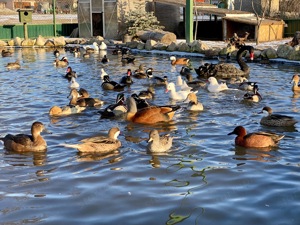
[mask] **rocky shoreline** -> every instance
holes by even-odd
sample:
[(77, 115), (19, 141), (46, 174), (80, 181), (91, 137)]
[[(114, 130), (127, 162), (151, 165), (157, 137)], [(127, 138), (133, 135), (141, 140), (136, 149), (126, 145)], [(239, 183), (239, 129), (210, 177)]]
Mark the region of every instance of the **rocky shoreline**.
[[(152, 40), (147, 40), (146, 43), (136, 40), (124, 43), (113, 40), (107, 40), (100, 36), (91, 39), (58, 37), (52, 38), (46, 38), (39, 36), (38, 38), (25, 40), (21, 38), (17, 37), (8, 41), (0, 40), (0, 48), (11, 47), (43, 47), (56, 48), (70, 46), (82, 46), (91, 44), (96, 41), (99, 44), (104, 41), (108, 47), (112, 49), (117, 45), (125, 46), (129, 48), (134, 52), (138, 52), (158, 54), (188, 55), (197, 57), (214, 58), (230, 53), (231, 57), (235, 57), (237, 50), (234, 46), (228, 46), (228, 43), (221, 41), (206, 41), (196, 40), (191, 43), (186, 43), (185, 40), (178, 40), (168, 45)], [(300, 44), (293, 47), (287, 44), (292, 38), (276, 41), (258, 44), (257, 46), (254, 42), (248, 41), (244, 44), (251, 45), (255, 48), (255, 58), (263, 60), (267, 60), (277, 62), (287, 62), (300, 64)]]

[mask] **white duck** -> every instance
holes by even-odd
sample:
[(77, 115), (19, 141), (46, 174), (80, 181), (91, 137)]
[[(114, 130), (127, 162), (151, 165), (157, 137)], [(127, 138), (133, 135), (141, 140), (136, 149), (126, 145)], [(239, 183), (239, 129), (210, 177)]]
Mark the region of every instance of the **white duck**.
[(193, 88), (187, 85), (186, 81), (182, 80), (181, 74), (180, 76), (177, 76), (176, 85), (180, 90), (185, 91), (191, 91)]
[(229, 89), (228, 88), (226, 84), (227, 83), (220, 83), (220, 85), (215, 77), (209, 77), (208, 79), (209, 85), (208, 83), (207, 90), (210, 92), (215, 92), (213, 93), (219, 92), (225, 90)]
[(102, 41), (99, 47), (100, 50), (106, 50), (107, 48), (107, 46), (104, 41)]
[(169, 92), (169, 98), (175, 100), (185, 100), (190, 92), (191, 92), (190, 90), (186, 91), (188, 90), (182, 90), (176, 91), (175, 84), (171, 82), (167, 86), (166, 92)]
[(99, 44), (98, 46), (97, 42), (93, 42), (93, 44), (91, 45), (86, 45), (82, 47), (86, 50), (90, 50), (88, 49), (93, 50), (96, 52), (100, 51), (99, 50)]
[(103, 68), (101, 68), (100, 73), (101, 80), (103, 80), (105, 75), (108, 75)]
[(72, 88), (79, 88), (80, 86), (78, 82), (76, 81), (75, 77), (72, 77), (70, 83), (69, 87)]

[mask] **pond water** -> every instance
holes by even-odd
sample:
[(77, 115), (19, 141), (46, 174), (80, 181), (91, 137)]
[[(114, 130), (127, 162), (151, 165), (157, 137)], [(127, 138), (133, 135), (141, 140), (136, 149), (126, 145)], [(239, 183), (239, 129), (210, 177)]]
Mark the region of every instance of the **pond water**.
[[(300, 98), (291, 91), (290, 81), (293, 74), (300, 72), (299, 64), (268, 64), (251, 63), (250, 80), (257, 81), (263, 100), (258, 103), (247, 103), (241, 100), (245, 92), (240, 90), (230, 90), (219, 93), (209, 93), (203, 89), (198, 90), (197, 96), (204, 106), (204, 112), (190, 113), (184, 109), (184, 103), (170, 101), (163, 87), (155, 87), (156, 97), (151, 103), (159, 105), (174, 103), (183, 106), (170, 123), (150, 126), (130, 123), (123, 120), (100, 119), (99, 110), (114, 102), (118, 92), (101, 90), (100, 69), (104, 67), (113, 80), (119, 80), (130, 67), (133, 71), (141, 64), (154, 68), (154, 75), (160, 76), (167, 75), (170, 82), (175, 81), (181, 67), (170, 66), (169, 55), (135, 54), (137, 64), (122, 66), (120, 57), (107, 53), (110, 63), (101, 65), (99, 54), (94, 54), (88, 59), (76, 58), (70, 53), (60, 49), (61, 55), (69, 58), (70, 65), (78, 74), (77, 82), (89, 92), (91, 96), (100, 98), (107, 103), (99, 108), (90, 108), (79, 114), (55, 118), (49, 117), (48, 112), (53, 105), (67, 105), (69, 90), (67, 79), (62, 78), (67, 68), (57, 68), (53, 66), (53, 49), (16, 48), (12, 57), (1, 58), (0, 63), (1, 96), (0, 129), (1, 137), (6, 134), (29, 133), (31, 125), (34, 121), (42, 121), (53, 134), (42, 134), (48, 144), (47, 153), (35, 153), (19, 154), (6, 151), (1, 143), (0, 160), (1, 169), (0, 196), (1, 224), (175, 224), (200, 224), (204, 225), (227, 224), (299, 224), (300, 180), (299, 167), (300, 145), (298, 129), (300, 124), (288, 129), (263, 127), (258, 123), (263, 115), (258, 113), (265, 105), (269, 105), (277, 113), (294, 116), (299, 122)], [(278, 148), (267, 151), (234, 147), (234, 136), (226, 135), (238, 125), (244, 125), (248, 131), (267, 130), (287, 135), (280, 143)], [(79, 154), (77, 150), (61, 146), (62, 143), (77, 143), (84, 138), (104, 134), (113, 126), (118, 126), (121, 131), (119, 138), (123, 144), (117, 153), (105, 155)], [(162, 134), (168, 133), (175, 137), (171, 151), (164, 155), (151, 155), (146, 152), (148, 132), (155, 128)], [(126, 97), (147, 88), (148, 80), (135, 80), (135, 83), (124, 91)], [(6, 71), (5, 64), (20, 59), (22, 68), (18, 70)], [(194, 67), (200, 66), (201, 59), (194, 56), (191, 60)]]

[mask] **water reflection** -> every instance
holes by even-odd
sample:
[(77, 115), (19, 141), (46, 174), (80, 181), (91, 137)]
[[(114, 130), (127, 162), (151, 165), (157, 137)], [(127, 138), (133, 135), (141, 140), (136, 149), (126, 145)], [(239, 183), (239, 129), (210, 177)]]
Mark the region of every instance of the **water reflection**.
[(233, 158), (233, 159), (238, 160), (252, 160), (262, 162), (276, 161), (280, 159), (277, 158), (272, 154), (273, 153), (271, 152), (276, 150), (276, 148), (272, 147), (260, 149), (242, 148), (244, 147), (236, 146), (235, 149), (235, 155)]
[(45, 152), (34, 152), (18, 153), (10, 151), (5, 151), (4, 156), (4, 162), (5, 162), (13, 166), (28, 166), (32, 165), (37, 166), (41, 166), (45, 164), (46, 162), (47, 157), (47, 153)]

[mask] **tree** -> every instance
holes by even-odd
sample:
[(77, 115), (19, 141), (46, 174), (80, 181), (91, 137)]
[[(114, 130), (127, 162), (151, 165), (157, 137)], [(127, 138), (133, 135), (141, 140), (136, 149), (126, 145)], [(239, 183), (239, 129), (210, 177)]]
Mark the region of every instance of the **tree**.
[[(260, 5), (261, 7), (261, 17), (258, 12), (258, 11), (255, 7), (255, 5), (254, 0), (252, 0), (252, 7), (254, 12), (256, 16), (257, 24), (257, 35), (258, 33), (259, 34), (260, 27), (262, 22), (265, 18), (268, 7), (270, 3), (269, 0), (265, 0), (265, 4), (264, 5)], [(255, 40), (256, 38), (256, 45), (260, 44), (259, 43), (258, 35), (257, 36), (256, 34)]]

